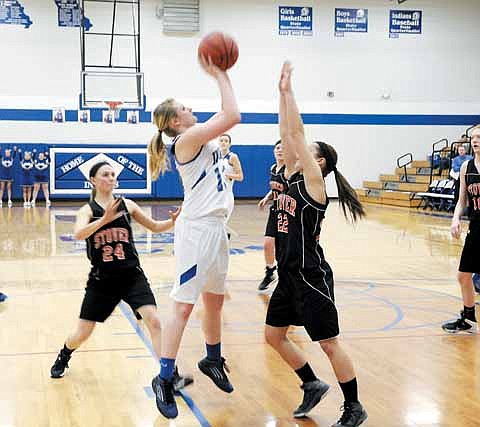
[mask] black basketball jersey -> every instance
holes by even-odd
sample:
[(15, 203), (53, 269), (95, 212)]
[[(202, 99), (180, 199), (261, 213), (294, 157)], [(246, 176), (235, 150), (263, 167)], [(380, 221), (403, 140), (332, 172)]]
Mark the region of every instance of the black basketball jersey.
[(465, 178), (466, 183), (467, 193), (469, 204), (469, 216), (471, 221), (480, 221), (480, 176), (479, 172), (476, 168), (474, 158), (468, 161), (466, 173)]
[(272, 192), (273, 200), (272, 208), (276, 210), (277, 208), (277, 200), (280, 193), (286, 192), (288, 186), (288, 182), (285, 176), (285, 165), (284, 165), (277, 169), (277, 164), (272, 164), (270, 171), (270, 187)]
[[(112, 273), (117, 274), (140, 265), (138, 255), (134, 244), (131, 225), (130, 224), (131, 219), (124, 201), (122, 200), (118, 209), (124, 211), (125, 214), (100, 228), (87, 239), (87, 255), (92, 264), (92, 268), (104, 273)], [(92, 210), (93, 214), (92, 222), (102, 217), (104, 213), (104, 209), (99, 204), (94, 201), (88, 202)]]
[(277, 202), (277, 227), (276, 250), (279, 268), (294, 271), (311, 270), (320, 268), (323, 257), (323, 251), (319, 243), (319, 237), (322, 223), (328, 203), (321, 204), (312, 199), (307, 193), (304, 181), (304, 176), (300, 173), (296, 173), (289, 180), (289, 187), (286, 193), (279, 194)]

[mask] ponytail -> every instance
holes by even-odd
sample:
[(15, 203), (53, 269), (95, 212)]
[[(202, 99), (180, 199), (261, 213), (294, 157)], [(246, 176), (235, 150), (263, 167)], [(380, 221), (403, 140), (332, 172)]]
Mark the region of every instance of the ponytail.
[(150, 142), (148, 146), (149, 164), (149, 168), (152, 176), (152, 180), (157, 180), (161, 174), (163, 174), (169, 167), (169, 161), (166, 146), (162, 138), (162, 132), (160, 129), (154, 136)]
[(149, 162), (149, 167), (153, 180), (158, 179), (160, 175), (169, 169), (169, 161), (166, 146), (162, 138), (162, 132), (164, 132), (170, 137), (174, 137), (178, 135), (178, 132), (170, 127), (170, 121), (177, 116), (177, 112), (175, 100), (171, 98), (169, 98), (157, 106), (153, 112), (153, 123), (157, 126), (158, 131), (151, 140), (148, 146)]
[[(338, 194), (338, 198), (344, 215), (347, 220), (351, 220), (351, 222), (356, 222), (360, 219), (365, 216), (365, 211), (359, 199), (357, 194), (342, 174), (338, 171), (336, 167), (338, 156), (334, 148), (328, 144), (323, 142), (315, 141), (318, 146), (318, 153), (320, 157), (324, 157), (326, 161), (326, 166), (323, 175), (326, 176), (333, 171), (334, 173)], [(348, 209), (349, 216), (347, 213)]]
[(358, 195), (345, 178), (335, 167), (334, 172), (338, 193), (338, 196), (341, 208), (346, 219), (349, 220), (347, 213), (347, 208), (350, 215), (350, 220), (355, 223), (359, 219), (365, 216), (365, 211), (361, 203), (358, 198)]

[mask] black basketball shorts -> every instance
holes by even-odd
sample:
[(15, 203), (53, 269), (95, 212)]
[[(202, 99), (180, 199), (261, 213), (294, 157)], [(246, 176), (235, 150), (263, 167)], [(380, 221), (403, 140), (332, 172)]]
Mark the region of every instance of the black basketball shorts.
[(465, 242), (461, 256), (459, 268), (460, 272), (476, 273), (480, 273), (480, 221), (471, 221), (469, 226), (469, 230), (465, 240)]
[(276, 210), (272, 208), (270, 208), (270, 209), (265, 232), (265, 237), (267, 237), (276, 238), (277, 234), (277, 223), (278, 221), (276, 217)]
[(148, 305), (156, 306), (156, 302), (147, 279), (140, 267), (136, 267), (117, 275), (107, 275), (92, 271), (90, 272), (80, 313), (80, 318), (86, 320), (98, 322), (104, 322), (111, 314), (122, 299), (135, 311), (140, 307)]
[(330, 339), (339, 335), (338, 313), (334, 301), (334, 284), (332, 271), (327, 263), (323, 262), (321, 268), (313, 271), (302, 271), (292, 272), (279, 270), (279, 281), (271, 297), (267, 311), (266, 324), (275, 327), (284, 327), (292, 325), (303, 326), (313, 341), (320, 341)]

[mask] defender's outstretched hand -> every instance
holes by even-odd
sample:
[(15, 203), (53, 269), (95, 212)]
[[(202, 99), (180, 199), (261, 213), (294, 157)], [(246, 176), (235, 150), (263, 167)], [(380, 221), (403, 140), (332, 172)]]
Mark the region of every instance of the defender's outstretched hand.
[(291, 83), (291, 76), (293, 69), (292, 65), (289, 61), (285, 61), (283, 64), (279, 83), (279, 91), (282, 93), (290, 92), (292, 90)]

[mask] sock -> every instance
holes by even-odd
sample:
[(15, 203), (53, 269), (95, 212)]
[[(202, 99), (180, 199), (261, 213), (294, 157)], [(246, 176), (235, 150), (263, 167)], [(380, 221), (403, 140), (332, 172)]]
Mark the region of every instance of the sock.
[(62, 352), (65, 354), (69, 356), (71, 356), (71, 354), (76, 350), (74, 349), (70, 349), (66, 346), (66, 342), (63, 347)]
[(175, 359), (165, 358), (162, 357), (160, 361), (160, 377), (165, 380), (169, 381), (172, 379), (174, 371), (175, 365)]
[(207, 358), (210, 360), (220, 361), (221, 359), (221, 342), (218, 343), (213, 345), (207, 344), (206, 343)]
[(271, 265), (267, 265), (266, 268), (266, 272), (267, 276), (269, 273), (270, 275), (274, 273), (276, 269), (276, 265), (270, 266)]
[(342, 390), (344, 396), (345, 402), (358, 402), (358, 392), (357, 381), (356, 377), (351, 380), (345, 383), (339, 383), (340, 386)]
[(471, 307), (468, 307), (464, 306), (464, 314), (465, 318), (472, 321), (476, 321), (475, 310), (475, 306)]
[(296, 370), (295, 371), (295, 372), (301, 380), (304, 384), (305, 383), (317, 380), (317, 378), (307, 361), (304, 366)]

